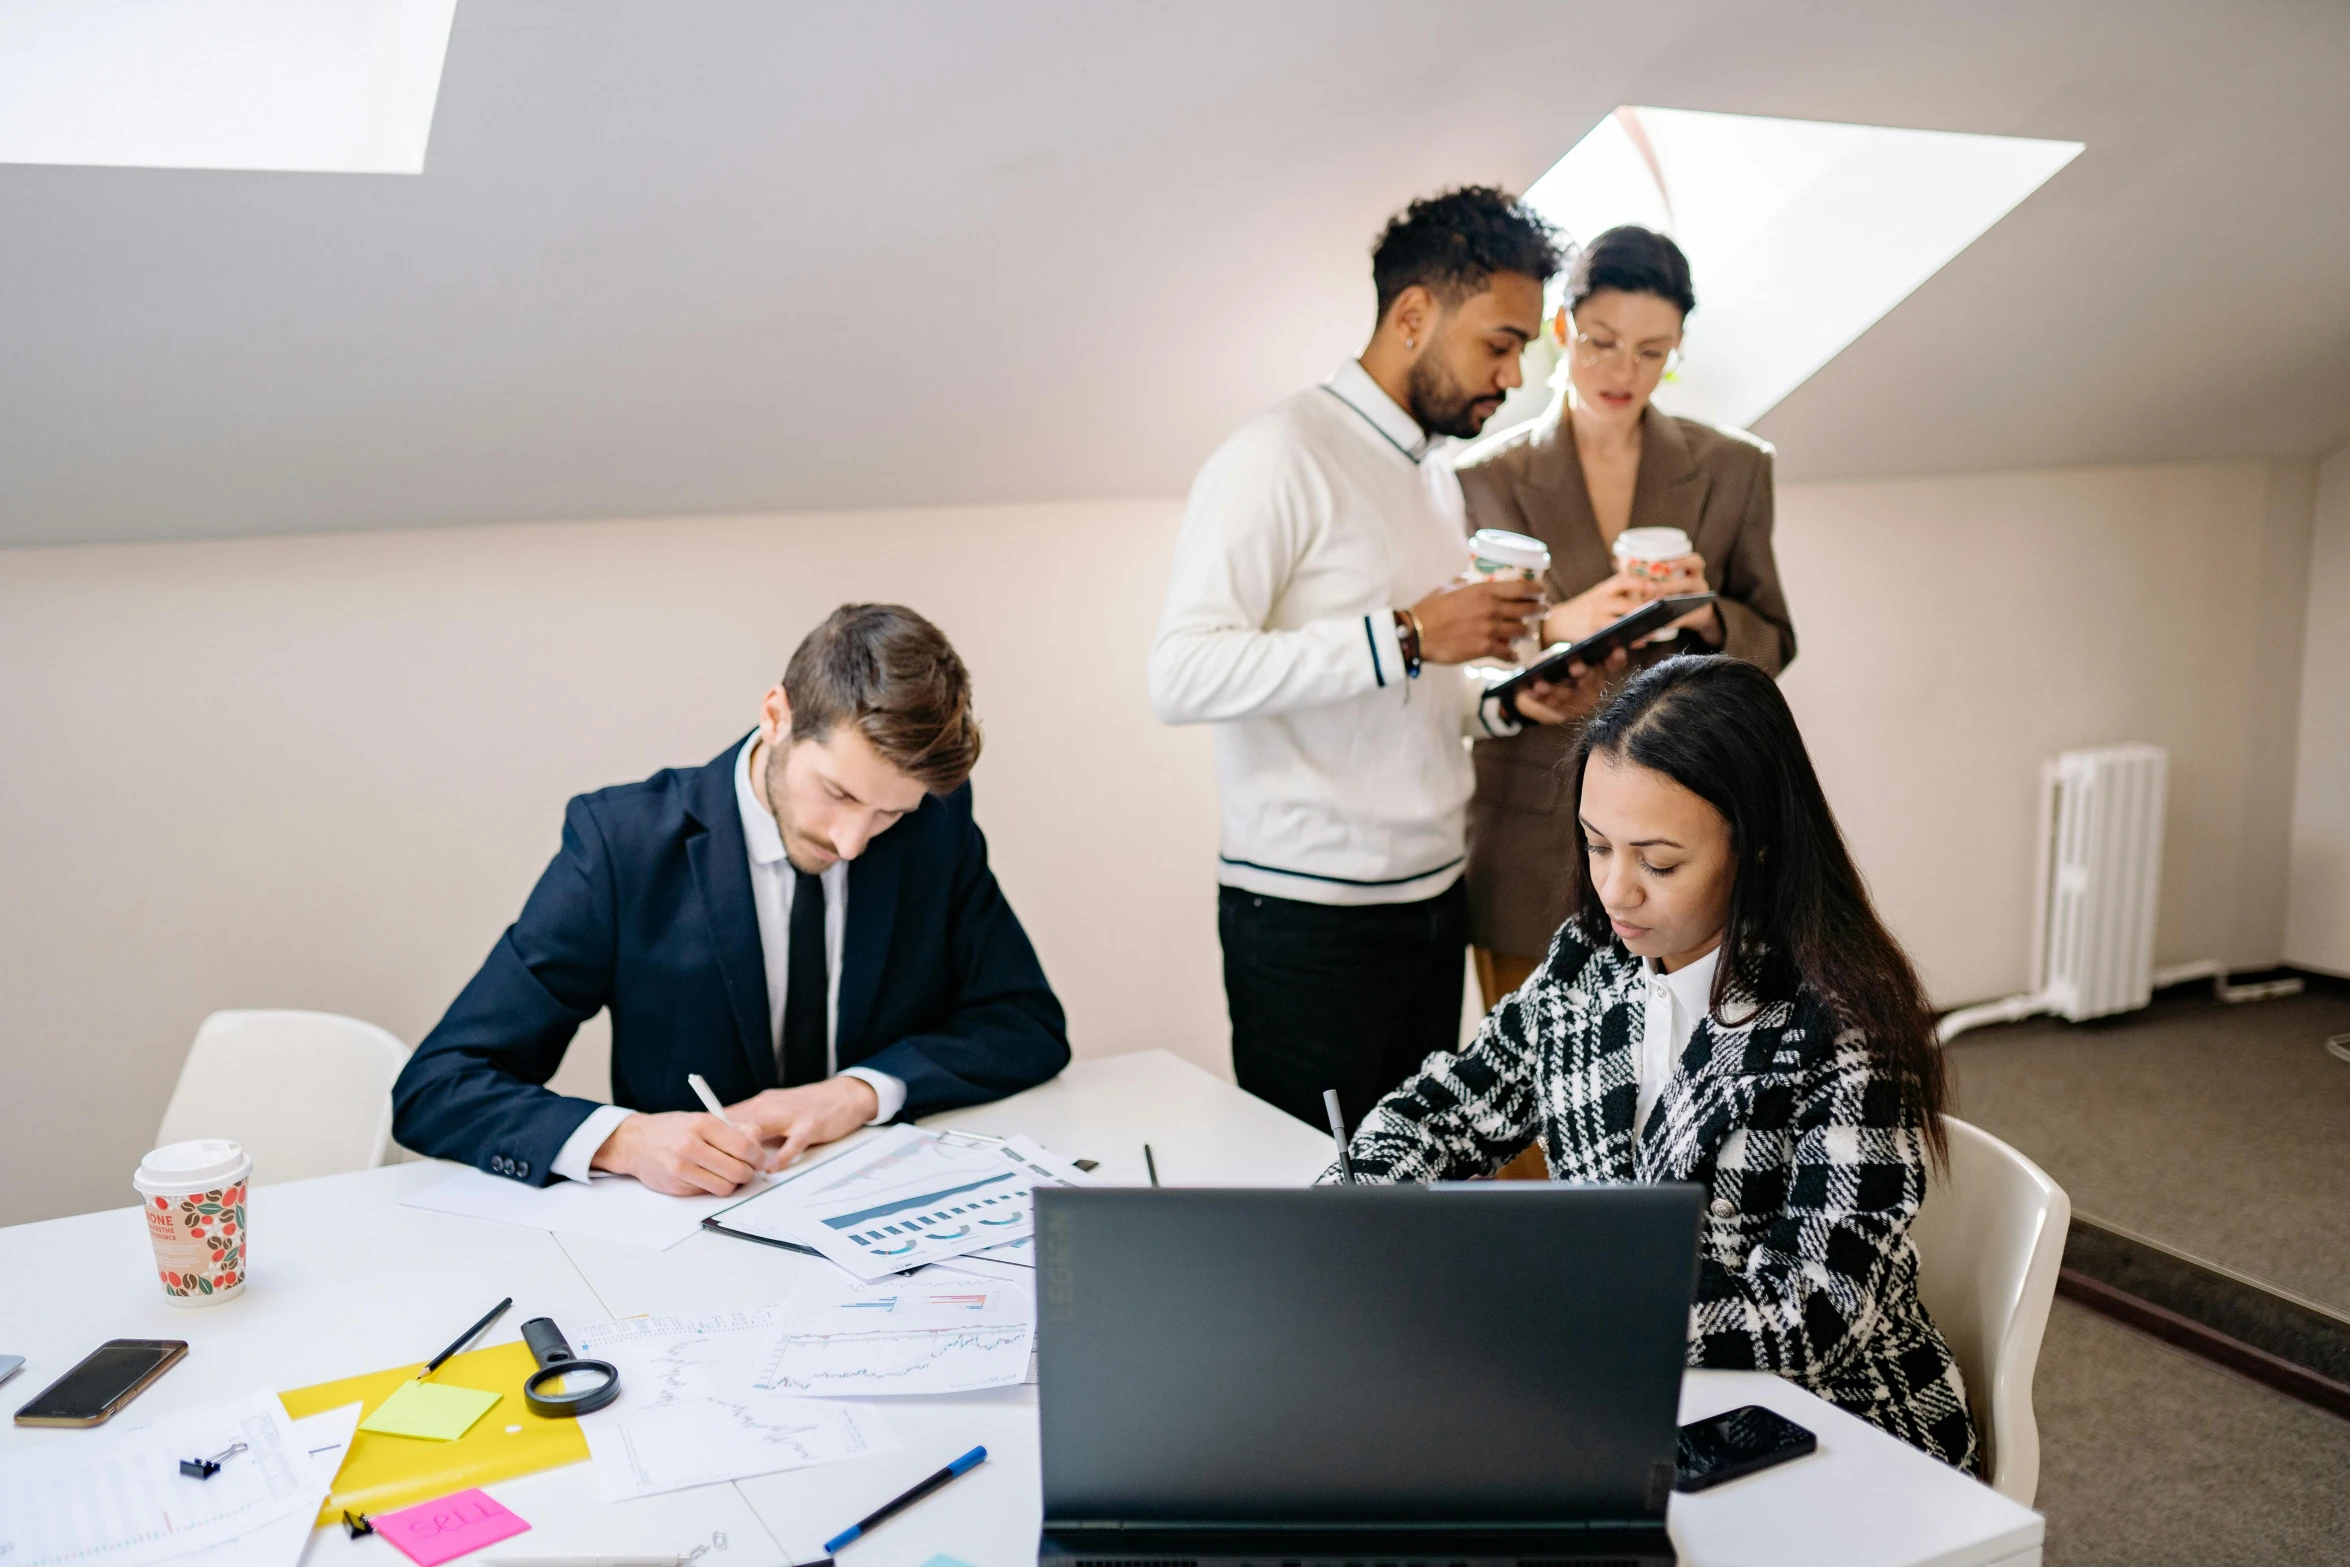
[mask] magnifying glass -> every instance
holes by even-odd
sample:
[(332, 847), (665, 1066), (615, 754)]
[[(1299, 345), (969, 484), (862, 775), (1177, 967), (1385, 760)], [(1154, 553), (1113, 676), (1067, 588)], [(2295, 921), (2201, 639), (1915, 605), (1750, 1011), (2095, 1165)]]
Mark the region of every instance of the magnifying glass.
[(574, 1417), (606, 1407), (617, 1398), (620, 1388), (618, 1370), (608, 1362), (577, 1358), (553, 1320), (542, 1317), (523, 1323), (520, 1333), (540, 1366), (526, 1379), (523, 1390), (526, 1406), (534, 1413), (547, 1418)]

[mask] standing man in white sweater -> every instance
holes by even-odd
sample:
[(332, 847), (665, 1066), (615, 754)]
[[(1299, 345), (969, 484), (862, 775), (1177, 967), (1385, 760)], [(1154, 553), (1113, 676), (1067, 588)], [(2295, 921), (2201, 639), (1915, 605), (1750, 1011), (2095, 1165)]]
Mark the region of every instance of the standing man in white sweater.
[[(1148, 674), (1154, 711), (1166, 723), (1212, 723), (1223, 809), (1219, 917), (1236, 1078), (1242, 1087), (1319, 1127), (1324, 1089), (1335, 1088), (1352, 1125), (1430, 1053), (1457, 1045), (1467, 936), (1463, 873), (1465, 810), (1474, 784), (1466, 737), (1514, 733), (1469, 660), (1502, 657), (1541, 607), (1539, 583), (1458, 583), (1469, 557), (1457, 482), (1429, 452), (1439, 437), (1473, 437), (1520, 380), (1520, 353), (1540, 325), (1543, 283), (1561, 264), (1554, 232), (1505, 192), (1474, 186), (1415, 201), (1386, 227), (1373, 252), (1377, 326), (1361, 358), (1240, 427), (1206, 463), (1192, 490)], [(1552, 723), (1589, 704), (1588, 681), (1519, 698), (1523, 716)]]

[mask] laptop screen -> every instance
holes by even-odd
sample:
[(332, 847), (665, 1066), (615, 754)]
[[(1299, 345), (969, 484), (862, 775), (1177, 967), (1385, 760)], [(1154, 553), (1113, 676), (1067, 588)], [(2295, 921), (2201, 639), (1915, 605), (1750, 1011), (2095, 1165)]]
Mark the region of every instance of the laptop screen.
[(1561, 1523), (1661, 1519), (1671, 1479), (1701, 1196), (1696, 1186), (1579, 1186), (1499, 1181), (1442, 1187), (1336, 1187), (1301, 1190), (1039, 1189), (1037, 1203), (1043, 1510), (1048, 1523)]

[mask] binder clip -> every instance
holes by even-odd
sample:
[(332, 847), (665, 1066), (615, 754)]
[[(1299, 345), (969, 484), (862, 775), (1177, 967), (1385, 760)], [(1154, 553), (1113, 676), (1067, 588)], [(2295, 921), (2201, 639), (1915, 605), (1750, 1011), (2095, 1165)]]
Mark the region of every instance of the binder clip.
[(355, 1516), (349, 1509), (343, 1511), (341, 1520), (349, 1538), (354, 1539), (375, 1534), (375, 1528), (363, 1512)]
[(226, 1459), (236, 1454), (247, 1450), (247, 1444), (238, 1441), (209, 1459), (199, 1458), (180, 1460), (178, 1466), (181, 1475), (200, 1480), (207, 1480), (217, 1473)]

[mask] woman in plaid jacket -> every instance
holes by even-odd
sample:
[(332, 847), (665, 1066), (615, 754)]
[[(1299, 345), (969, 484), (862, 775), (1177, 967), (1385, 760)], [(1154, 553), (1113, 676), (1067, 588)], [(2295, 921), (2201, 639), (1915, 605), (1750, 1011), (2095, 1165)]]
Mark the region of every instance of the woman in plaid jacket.
[(1556, 1180), (1694, 1182), (1708, 1188), (1688, 1357), (1692, 1366), (1777, 1372), (1932, 1455), (1973, 1472), (1980, 1460), (1959, 1370), (1919, 1300), (1909, 1227), (1924, 1194), (1929, 1159), (1940, 1160), (1945, 1083), (1930, 1010), (1913, 968), (1874, 913), (1827, 805), (1784, 697), (1760, 669), (1723, 656), (1679, 656), (1645, 670), (1590, 722), (1569, 765), (1584, 853), (1572, 868), (1575, 908), (1534, 977), (1495, 1010), (1463, 1054), (1436, 1054), (1367, 1117), (1349, 1147), (1357, 1180), (1420, 1181), (1485, 1177), (1537, 1140)]

